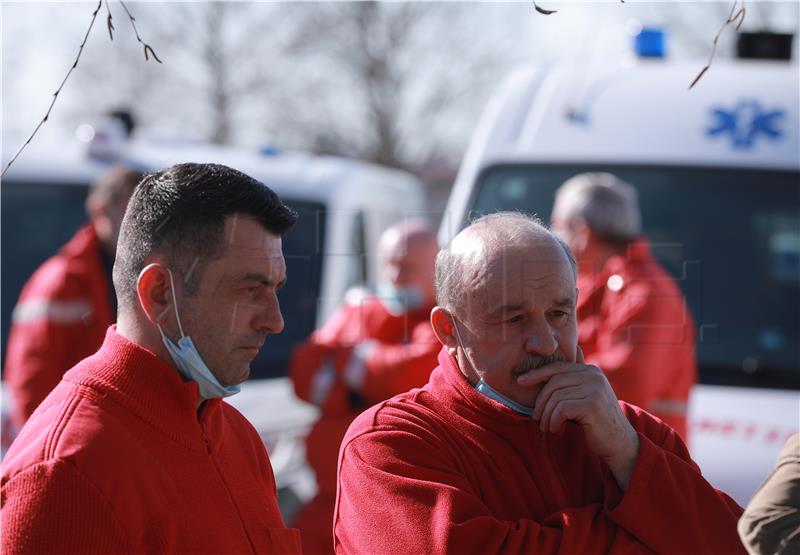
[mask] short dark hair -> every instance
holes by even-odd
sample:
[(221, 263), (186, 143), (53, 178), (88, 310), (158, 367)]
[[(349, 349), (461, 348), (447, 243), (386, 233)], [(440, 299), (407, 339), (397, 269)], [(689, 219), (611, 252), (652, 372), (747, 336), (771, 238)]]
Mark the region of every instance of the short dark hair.
[(173, 266), (185, 274), (192, 265), (191, 278), (186, 284), (189, 294), (199, 281), (205, 263), (224, 254), (225, 248), (223, 237), (225, 220), (229, 215), (239, 214), (251, 217), (270, 232), (281, 237), (292, 228), (297, 219), (297, 214), (283, 203), (269, 187), (244, 173), (222, 165), (212, 164), (183, 163), (146, 176), (136, 189), (128, 205), (121, 227), (113, 273), (113, 279), (120, 307), (137, 303), (136, 282), (147, 258), (153, 252), (163, 253)]

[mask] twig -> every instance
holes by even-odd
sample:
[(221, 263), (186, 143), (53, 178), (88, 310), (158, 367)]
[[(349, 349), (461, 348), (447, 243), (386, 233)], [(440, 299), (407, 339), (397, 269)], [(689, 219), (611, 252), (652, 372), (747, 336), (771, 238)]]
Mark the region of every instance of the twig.
[(115, 28), (112, 21), (112, 16), (108, 2), (108, 0), (106, 0), (105, 4), (107, 11), (107, 26), (109, 34), (110, 40), (114, 41), (113, 40), (113, 32)]
[(707, 64), (703, 67), (689, 85), (687, 89), (692, 89), (711, 66), (714, 59), (715, 54), (719, 38), (726, 27), (732, 23), (736, 22), (735, 29), (738, 33), (740, 29), (746, 13), (745, 5), (743, 0), (741, 6), (738, 11), (736, 10), (739, 0), (734, 0), (729, 15), (722, 24), (712, 43), (712, 47)]
[(85, 45), (95, 22), (98, 14), (102, 6), (103, 0), (99, 0), (96, 8), (93, 13), (91, 21), (81, 44), (76, 58), (57, 90), (53, 95), (53, 99), (44, 117), (37, 125), (28, 139), (19, 149), (5, 167), (0, 177), (4, 176), (9, 168), (25, 148), (32, 140), (41, 127), (48, 119), (59, 94), (75, 68), (78, 64)]
[(149, 60), (148, 51), (158, 63), (162, 63), (154, 51), (151, 46), (143, 41), (139, 34), (135, 23), (135, 19), (132, 15), (123, 1), (119, 0), (120, 5), (121, 5), (127, 14), (129, 18), (136, 37), (137, 41), (143, 45), (144, 51), (145, 61)]
[(557, 12), (557, 10), (549, 10), (542, 8), (538, 6), (535, 0), (532, 0), (533, 6), (538, 13), (545, 15), (550, 15)]

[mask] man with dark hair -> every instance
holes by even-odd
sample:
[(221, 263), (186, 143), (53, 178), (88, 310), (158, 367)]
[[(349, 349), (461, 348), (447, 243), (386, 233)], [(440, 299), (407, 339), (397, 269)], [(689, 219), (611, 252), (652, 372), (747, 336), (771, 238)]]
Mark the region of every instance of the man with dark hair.
[(437, 305), (431, 313), (431, 325), (442, 346), (438, 364), (426, 385), (378, 404), (360, 415), (349, 428), (340, 449), (334, 539), (336, 554), (405, 554), (658, 553), (681, 554), (744, 553), (735, 530), (741, 507), (706, 482), (676, 432), (637, 407), (618, 401), (600, 368), (584, 363), (577, 341), (575, 262), (568, 249), (538, 222), (518, 213), (498, 213), (476, 220), (438, 254), (436, 264)]
[(85, 208), (90, 219), (57, 254), (38, 268), (25, 285), (13, 313), (4, 369), (4, 381), (10, 393), (12, 422), (17, 432), (51, 390), (57, 385), (65, 371), (84, 358), (94, 353), (102, 343), (107, 328), (116, 320), (116, 302), (111, 277), (119, 230), (129, 198), (143, 176), (141, 172), (123, 165), (115, 165), (91, 184)]
[(619, 399), (641, 407), (668, 424), (687, 441), (687, 416), (690, 391), (697, 380), (694, 321), (680, 289), (669, 274), (652, 255), (648, 241), (642, 234), (641, 215), (636, 188), (609, 173), (585, 173), (572, 177), (558, 189), (552, 215), (553, 228), (569, 245), (579, 263), (578, 286), (580, 293), (577, 309), (579, 322), (579, 340), (587, 361), (602, 368)]
[(181, 164), (145, 177), (130, 201), (121, 230), (114, 271), (119, 306), (118, 325), (110, 327), (100, 350), (71, 369), (32, 417), (10, 449), (2, 466), (2, 501), (3, 550), (9, 552), (110, 553), (300, 553), (299, 534), (285, 528), (277, 505), (275, 480), (262, 441), (242, 415), (220, 398), (236, 393), (249, 374), (251, 362), (270, 333), (280, 333), (284, 327), (276, 292), (287, 279), (280, 238), (295, 224), (296, 216), (267, 186), (237, 171), (220, 165)]

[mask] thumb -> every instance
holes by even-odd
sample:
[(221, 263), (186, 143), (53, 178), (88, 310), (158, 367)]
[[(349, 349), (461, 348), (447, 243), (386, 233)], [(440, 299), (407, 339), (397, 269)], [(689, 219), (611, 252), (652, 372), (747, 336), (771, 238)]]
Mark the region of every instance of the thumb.
[(584, 355), (582, 350), (580, 346), (577, 346), (576, 361), (576, 362), (580, 364), (584, 364), (585, 362)]

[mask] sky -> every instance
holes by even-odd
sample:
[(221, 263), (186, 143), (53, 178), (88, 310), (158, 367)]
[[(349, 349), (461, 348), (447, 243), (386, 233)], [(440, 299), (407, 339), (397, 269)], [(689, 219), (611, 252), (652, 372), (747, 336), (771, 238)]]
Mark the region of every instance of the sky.
[[(441, 40), (461, 40), (465, 46), (456, 51), (462, 56), (478, 56), (490, 51), (493, 61), (486, 70), (488, 83), (475, 87), (474, 100), (465, 104), (463, 110), (444, 113), (434, 130), (420, 128), (417, 133), (436, 133), (445, 150), (456, 156), (462, 150), (498, 75), (522, 63), (563, 63), (620, 64), (630, 57), (631, 32), (642, 25), (666, 27), (668, 35), (669, 62), (688, 61), (699, 69), (707, 58), (713, 38), (732, 2), (567, 2), (541, 0), (540, 5), (559, 11), (547, 17), (535, 12), (529, 2), (469, 3), (470, 13), (448, 32), (448, 37), (432, 38), (430, 48), (436, 51)], [(44, 115), (55, 91), (75, 57), (97, 2), (11, 2), (3, 0), (0, 6), (2, 34), (1, 55), (3, 161)], [(66, 84), (46, 125), (42, 127), (36, 140), (57, 142), (74, 139), (77, 127), (85, 120), (91, 120), (98, 108), (108, 109), (141, 77), (161, 79), (155, 71), (175, 72), (181, 69), (172, 54), (172, 45), (155, 38), (149, 41), (168, 63), (158, 67), (144, 60), (119, 3), (110, 2), (117, 30), (114, 42), (108, 41), (104, 7), (89, 37), (80, 63)], [(191, 104), (197, 92), (184, 89), (153, 97), (147, 112), (144, 132), (201, 139), (208, 130), (197, 123), (209, 120), (202, 103)], [(749, 2), (744, 29), (771, 28), (776, 31), (798, 32), (798, 4), (782, 2)], [(282, 142), (280, 126), (245, 125), (252, 108), (241, 105), (242, 122), (234, 129), (232, 141), (243, 146)], [(140, 33), (147, 41), (148, 30), (157, 26), (165, 4), (129, 2), (128, 6), (136, 16)], [(734, 31), (729, 28), (723, 34), (717, 54), (718, 59), (732, 56)], [(253, 8), (278, 18), (289, 11), (287, 3), (263, 3)], [(274, 68), (291, 68), (294, 60), (275, 51), (266, 52)], [(330, 94), (341, 95), (343, 110), (349, 92), (344, 84)], [(295, 74), (287, 90), (304, 76)], [(293, 146), (304, 143), (295, 133)], [(794, 52), (797, 59), (798, 41), (795, 37)], [(136, 94), (149, 94), (146, 86)], [(179, 97), (176, 108), (169, 103)], [(183, 110), (180, 120), (175, 114)]]

